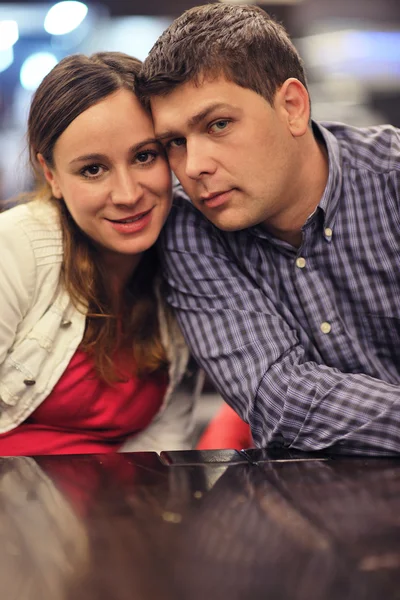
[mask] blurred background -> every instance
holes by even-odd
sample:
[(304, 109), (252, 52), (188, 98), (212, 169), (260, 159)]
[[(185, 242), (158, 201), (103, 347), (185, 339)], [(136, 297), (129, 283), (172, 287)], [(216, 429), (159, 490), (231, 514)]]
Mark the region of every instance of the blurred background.
[[(25, 145), (25, 130), (28, 108), (31, 96), (41, 80), (57, 61), (69, 54), (78, 52), (89, 53), (101, 50), (119, 50), (143, 59), (157, 38), (173, 19), (186, 9), (199, 4), (207, 4), (196, 0), (103, 0), (86, 3), (80, 2), (0, 2), (0, 202), (30, 187), (31, 183)], [(309, 79), (314, 119), (343, 121), (360, 126), (388, 122), (400, 127), (400, 0), (275, 0), (275, 2), (256, 2), (282, 22), (294, 40), (304, 59)]]

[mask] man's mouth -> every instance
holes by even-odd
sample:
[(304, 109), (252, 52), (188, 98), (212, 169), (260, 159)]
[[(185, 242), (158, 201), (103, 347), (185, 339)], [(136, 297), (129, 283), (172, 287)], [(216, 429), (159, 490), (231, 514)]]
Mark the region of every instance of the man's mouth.
[(217, 208), (223, 205), (230, 200), (234, 188), (213, 192), (206, 194), (201, 194), (200, 199), (201, 203), (209, 208)]
[(203, 202), (207, 202), (215, 198), (216, 197), (228, 192), (229, 190), (220, 190), (222, 191), (218, 191), (206, 194), (201, 195), (200, 198)]

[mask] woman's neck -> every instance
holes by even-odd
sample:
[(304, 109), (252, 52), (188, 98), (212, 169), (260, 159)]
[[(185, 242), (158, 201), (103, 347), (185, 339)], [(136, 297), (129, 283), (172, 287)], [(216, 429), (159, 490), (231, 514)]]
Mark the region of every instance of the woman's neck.
[(143, 254), (133, 256), (115, 255), (111, 256), (108, 254), (102, 256), (102, 269), (104, 276), (104, 283), (110, 293), (112, 301), (119, 305), (123, 297), (123, 293), (139, 264)]

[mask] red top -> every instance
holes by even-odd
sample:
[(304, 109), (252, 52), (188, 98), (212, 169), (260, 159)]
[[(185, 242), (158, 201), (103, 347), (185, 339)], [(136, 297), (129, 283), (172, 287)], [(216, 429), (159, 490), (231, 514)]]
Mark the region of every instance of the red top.
[(26, 421), (11, 431), (0, 435), (0, 455), (6, 456), (50, 454), (106, 453), (116, 451), (125, 439), (146, 428), (161, 406), (167, 387), (167, 375), (153, 376), (142, 379), (130, 376), (127, 380), (110, 385), (100, 380), (96, 375), (93, 362), (84, 352), (78, 349), (72, 358), (66, 370), (50, 394), (30, 416)]

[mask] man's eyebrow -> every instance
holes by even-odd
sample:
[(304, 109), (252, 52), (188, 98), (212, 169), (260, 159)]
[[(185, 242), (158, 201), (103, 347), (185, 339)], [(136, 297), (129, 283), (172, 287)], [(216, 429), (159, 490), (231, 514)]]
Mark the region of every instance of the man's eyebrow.
[[(70, 164), (81, 162), (94, 161), (101, 161), (107, 159), (107, 155), (99, 153), (90, 153), (88, 154), (79, 156), (70, 161), (69, 165)], [(137, 144), (133, 145), (128, 151), (133, 154), (137, 152), (142, 148), (148, 145), (154, 144), (159, 145), (159, 140), (155, 138), (149, 138), (142, 141)]]
[(211, 113), (215, 110), (226, 108), (228, 108), (229, 104), (217, 102), (207, 106), (201, 111), (190, 118), (188, 122), (188, 126), (196, 126), (207, 117)]
[[(209, 114), (216, 110), (225, 109), (231, 107), (226, 103), (215, 102), (207, 106), (202, 110), (194, 115), (188, 120), (187, 125), (189, 127), (194, 127), (200, 123), (209, 116)], [(157, 135), (157, 139), (161, 141), (166, 139), (182, 137), (182, 134), (177, 131), (172, 130), (168, 130)]]

